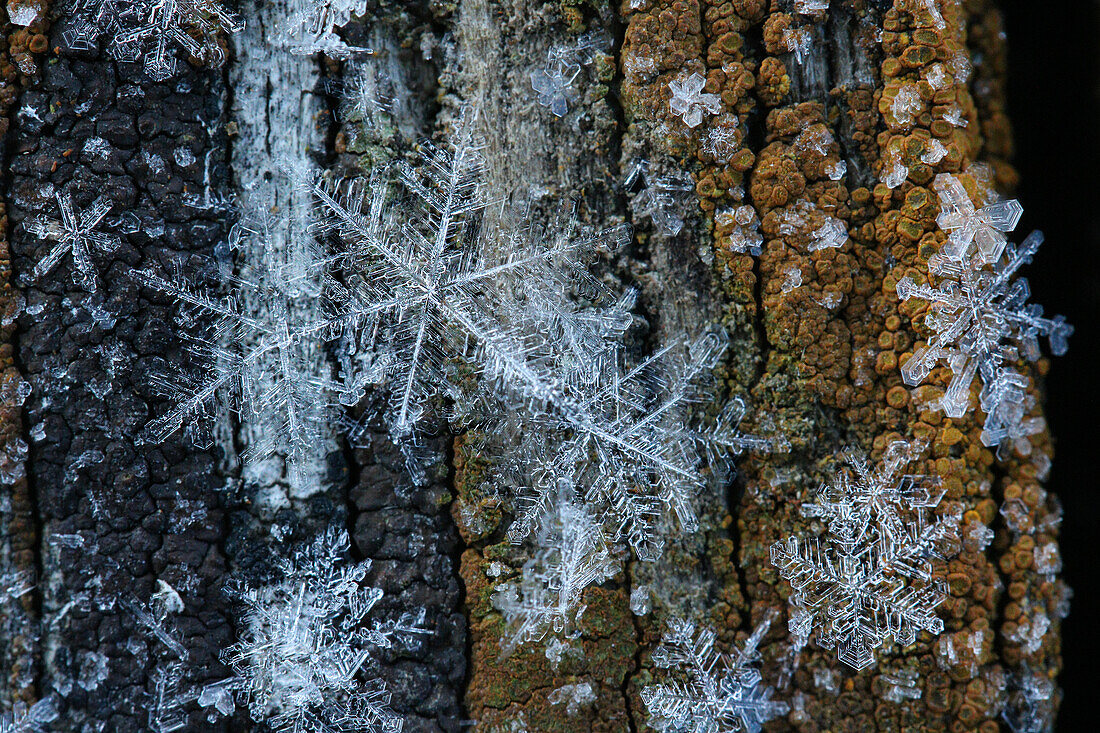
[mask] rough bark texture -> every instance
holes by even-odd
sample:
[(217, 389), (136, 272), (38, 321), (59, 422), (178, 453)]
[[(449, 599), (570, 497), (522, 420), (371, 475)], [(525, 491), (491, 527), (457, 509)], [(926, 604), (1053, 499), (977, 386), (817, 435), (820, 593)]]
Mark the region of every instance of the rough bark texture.
[[(768, 730), (998, 730), (1002, 725), (988, 681), (993, 672), (1058, 674), (1061, 662), (1057, 619), (1032, 653), (1008, 638), (1038, 611), (1056, 620), (1062, 581), (1035, 571), (1032, 549), (1056, 536), (1009, 531), (997, 512), (1004, 502), (1022, 498), (1036, 527), (1056, 510), (1041, 488), (1038, 456), (1050, 456), (1049, 435), (1035, 436), (1033, 455), (998, 458), (981, 444), (979, 415), (953, 421), (921, 408), (948, 383), (941, 369), (917, 391), (904, 386), (897, 366), (927, 334), (916, 302), (900, 305), (893, 286), (905, 274), (925, 279), (927, 257), (942, 243), (931, 177), (985, 163), (999, 191), (1012, 193), (1011, 137), (1003, 109), (1004, 40), (992, 1), (941, 2), (942, 30), (917, 0), (833, 0), (828, 16), (798, 16), (786, 0), (636, 0), (621, 5), (525, 0), (376, 4), (346, 31), (349, 41), (376, 49), (373, 58), (341, 64), (286, 57), (270, 47), (270, 24), (298, 0), (242, 6), (247, 23), (223, 73), (189, 67), (163, 85), (105, 57), (57, 51), (38, 68), (32, 55), (46, 52), (46, 9), (28, 30), (3, 25), (8, 47), (0, 61), (0, 129), (5, 135), (12, 280), (0, 247), (3, 473), (0, 507), (0, 571), (35, 571), (38, 588), (0, 611), (1, 706), (60, 693), (59, 730), (148, 730), (155, 673), (173, 659), (114, 597), (144, 601), (164, 580), (185, 600), (173, 626), (190, 653), (183, 682), (192, 685), (225, 675), (217, 654), (233, 640), (234, 610), (220, 590), (231, 574), (255, 578), (286, 544), (272, 540), (275, 524), (302, 540), (332, 521), (350, 527), (357, 555), (375, 559), (370, 581), (387, 592), (381, 611), (425, 607), (435, 635), (420, 651), (383, 660), (383, 671), (409, 731), (456, 731), (472, 720), (480, 731), (643, 730), (646, 716), (638, 692), (656, 676), (650, 655), (670, 614), (707, 621), (729, 646), (773, 608), (781, 612), (763, 647), (765, 680), (775, 684), (790, 647), (784, 616), (789, 588), (768, 563), (769, 544), (807, 529), (797, 507), (832, 470), (837, 452), (850, 445), (877, 455), (896, 436), (924, 440), (927, 459), (908, 470), (941, 475), (948, 497), (997, 532), (986, 552), (963, 552), (947, 567), (951, 598), (941, 608), (948, 635), (987, 631), (972, 677), (966, 664), (943, 668), (927, 640), (885, 653), (871, 670), (853, 674), (811, 642), (779, 695), (793, 710)], [(194, 206), (195, 195), (257, 191), (287, 160), (356, 173), (409, 154), (418, 136), (445, 133), (462, 105), (478, 108), (493, 195), (532, 202), (535, 216), (549, 216), (570, 199), (586, 224), (634, 223), (636, 242), (611, 265), (606, 277), (639, 287), (646, 345), (720, 321), (732, 337), (720, 391), (741, 394), (792, 442), (786, 454), (744, 457), (733, 485), (711, 483), (699, 498), (701, 531), (669, 538), (660, 564), (630, 562), (618, 577), (587, 592), (577, 648), (554, 663), (540, 644), (501, 657), (502, 620), (489, 599), (497, 584), (518, 574), (528, 551), (505, 540), (508, 513), (482, 490), (492, 458), (442, 424), (428, 446), (428, 481), (416, 487), (380, 424), (367, 420), (353, 441), (322, 444), (303, 481), (293, 482), (278, 459), (242, 473), (232, 459), (251, 439), (248, 425), (224, 424), (214, 449), (196, 449), (179, 435), (157, 446), (136, 439), (147, 419), (165, 408), (148, 383), (159, 359), (181, 358), (170, 305), (128, 279), (127, 268), (182, 260), (185, 275), (205, 276), (229, 225), (219, 208)], [(68, 189), (81, 206), (103, 191), (141, 223), (114, 253), (96, 258), (101, 288), (93, 295), (72, 284), (69, 259), (37, 282), (29, 274), (48, 246), (26, 235), (19, 223), (34, 213), (54, 214), (53, 190)], [(562, 119), (535, 103), (529, 78), (551, 48), (598, 27), (616, 41), (577, 77), (580, 97)], [(375, 64), (408, 93), (371, 129), (334, 123), (333, 82), (359, 64)], [(680, 203), (686, 226), (672, 237), (635, 218), (635, 193), (622, 187), (626, 173), (643, 158), (654, 176), (687, 170), (697, 185)], [(701, 72), (724, 107), (708, 124), (737, 125), (733, 144), (719, 156), (669, 111), (669, 82), (684, 72)], [(810, 252), (806, 236), (781, 234), (781, 217), (805, 199), (846, 224), (851, 239), (841, 248)], [(760, 258), (731, 251), (727, 209), (743, 202), (756, 208), (765, 242)], [(905, 669), (920, 674), (921, 699), (890, 703), (879, 675)], [(920, 74), (932, 62), (974, 64), (971, 78), (935, 92)], [(904, 82), (918, 84), (924, 109), (909, 126), (893, 117), (891, 102)], [(556, 689), (589, 682), (597, 699), (571, 713), (551, 700)], [(191, 705), (186, 730), (261, 730), (243, 717), (211, 724)], [(878, 182), (885, 161), (897, 158), (911, 170), (907, 181), (892, 190)], [(802, 26), (813, 42), (801, 62), (786, 50), (784, 32)], [(653, 604), (646, 616), (630, 613), (630, 592), (645, 587)], [(306, 204), (274, 177), (280, 204), (293, 214)], [(935, 167), (919, 161), (932, 137), (949, 151)], [(941, 118), (949, 104), (959, 104), (970, 125), (956, 128)], [(803, 142), (823, 130), (834, 140), (823, 154)], [(264, 251), (237, 252), (237, 266), (263, 264)], [(80, 549), (49, 541), (57, 534), (80, 534)], [(842, 160), (848, 174), (833, 181), (826, 172)], [(33, 389), (20, 413), (20, 379)], [(784, 286), (795, 268), (802, 285)]]

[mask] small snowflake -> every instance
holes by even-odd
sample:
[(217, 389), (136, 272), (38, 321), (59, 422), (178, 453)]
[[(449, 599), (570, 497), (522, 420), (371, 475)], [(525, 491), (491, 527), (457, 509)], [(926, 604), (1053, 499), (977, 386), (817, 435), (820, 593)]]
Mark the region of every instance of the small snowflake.
[(91, 259), (92, 247), (108, 252), (114, 250), (121, 243), (117, 236), (94, 231), (112, 207), (106, 196), (100, 196), (85, 210), (78, 215), (75, 211), (71, 194), (57, 192), (55, 196), (61, 216), (60, 221), (40, 216), (26, 222), (26, 230), (38, 238), (58, 242), (37, 264), (33, 271), (33, 277), (39, 278), (51, 271), (67, 252), (71, 253), (75, 270), (74, 274), (79, 284), (90, 292), (95, 292), (97, 288), (96, 271)]
[(674, 79), (669, 82), (669, 87), (672, 93), (670, 104), (672, 115), (681, 117), (685, 125), (690, 128), (694, 128), (701, 124), (704, 114), (712, 115), (720, 113), (722, 107), (720, 99), (717, 95), (702, 92), (707, 80), (700, 74), (696, 72), (686, 78)]

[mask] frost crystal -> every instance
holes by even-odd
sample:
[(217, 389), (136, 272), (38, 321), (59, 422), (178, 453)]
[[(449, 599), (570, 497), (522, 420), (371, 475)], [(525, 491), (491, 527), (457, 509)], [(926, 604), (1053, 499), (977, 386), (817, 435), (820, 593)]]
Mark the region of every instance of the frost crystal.
[(787, 28), (783, 30), (782, 42), (787, 51), (794, 54), (796, 64), (801, 65), (812, 44), (812, 38), (810, 32), (804, 28)]
[(885, 688), (883, 698), (896, 703), (901, 703), (907, 700), (921, 699), (922, 691), (919, 685), (919, 676), (917, 672), (909, 670), (900, 670), (893, 674), (883, 674), (881, 678)]
[(80, 286), (91, 292), (97, 290), (96, 271), (90, 255), (93, 248), (108, 252), (117, 248), (120, 242), (117, 236), (94, 231), (110, 210), (112, 205), (105, 196), (100, 196), (85, 210), (77, 214), (70, 193), (55, 192), (55, 198), (57, 202), (61, 219), (57, 220), (39, 216), (29, 219), (25, 224), (26, 231), (38, 238), (58, 243), (37, 263), (33, 271), (33, 278), (39, 278), (51, 271), (68, 251), (72, 256), (76, 280)]
[(937, 218), (937, 224), (951, 236), (939, 255), (948, 259), (957, 260), (973, 255), (976, 264), (991, 264), (997, 262), (1004, 250), (1007, 240), (1006, 233), (1014, 230), (1023, 212), (1022, 206), (1014, 199), (992, 203), (980, 209), (976, 208), (959, 179), (949, 174), (941, 173), (936, 176), (933, 185), (939, 197), (941, 211)]
[(835, 181), (841, 180), (847, 174), (847, 164), (843, 161), (837, 161), (826, 166), (825, 172), (829, 179)]
[(805, 15), (811, 15), (826, 12), (829, 8), (830, 0), (795, 0), (794, 7), (797, 13)]
[(895, 153), (889, 159), (884, 161), (880, 177), (881, 182), (890, 189), (896, 188), (906, 181), (909, 173), (908, 168), (904, 165)]
[(937, 635), (944, 628), (934, 609), (946, 599), (946, 585), (936, 574), (932, 561), (945, 559), (957, 550), (958, 516), (948, 515), (935, 519), (930, 516), (944, 496), (935, 478), (899, 473), (919, 452), (903, 440), (888, 445), (881, 467), (874, 470), (850, 451), (847, 458), (852, 470), (838, 473), (832, 484), (819, 487), (815, 501), (801, 506), (803, 516), (819, 518), (826, 524), (825, 537), (802, 538), (790, 537), (771, 546), (771, 562), (792, 585), (790, 633), (807, 638), (816, 628), (818, 645), (836, 651), (839, 660), (858, 670), (874, 664), (874, 650), (886, 644), (889, 638), (902, 647), (913, 643), (920, 629)]
[(968, 123), (964, 116), (963, 111), (956, 102), (947, 108), (943, 115), (943, 119), (955, 127), (966, 127)]
[(54, 696), (50, 695), (28, 707), (23, 701), (17, 701), (14, 705), (11, 713), (0, 713), (0, 733), (40, 733), (48, 730), (47, 725), (57, 719), (58, 713)]
[(657, 730), (667, 732), (735, 731), (758, 732), (764, 723), (787, 714), (789, 707), (786, 703), (772, 700), (773, 688), (764, 685), (759, 671), (753, 666), (759, 659), (757, 648), (774, 617), (774, 610), (758, 625), (735, 656), (714, 651), (716, 635), (711, 629), (697, 629), (693, 623), (681, 620), (671, 620), (661, 646), (655, 650), (652, 657), (656, 666), (681, 672), (687, 678), (644, 687), (641, 696), (650, 716), (649, 725)]
[[(178, 302), (188, 355), (184, 366), (158, 375), (154, 387), (172, 401), (172, 408), (146, 425), (147, 439), (157, 443), (183, 428), (198, 445), (209, 444), (209, 421), (221, 408), (246, 416), (251, 423), (264, 426), (262, 441), (247, 447), (241, 458), (246, 463), (261, 460), (278, 451), (285, 453), (293, 466), (296, 457), (306, 453), (330, 418), (330, 411), (337, 405), (340, 388), (323, 373), (324, 364), (312, 358), (308, 345), (323, 334), (328, 323), (298, 323), (292, 320), (287, 304), (297, 284), (284, 272), (264, 285), (242, 278), (234, 279), (234, 295), (220, 297), (200, 291), (178, 278), (167, 279), (148, 271), (133, 271), (134, 279)], [(244, 295), (265, 303), (264, 316), (254, 317), (240, 304)]]
[(669, 88), (672, 93), (670, 104), (672, 115), (681, 117), (685, 125), (690, 128), (694, 128), (701, 124), (704, 114), (713, 115), (718, 114), (722, 108), (720, 98), (716, 95), (701, 92), (706, 84), (706, 78), (696, 72), (685, 78), (674, 79), (669, 82)]
[(649, 175), (649, 161), (641, 160), (634, 165), (624, 182), (624, 186), (629, 190), (641, 185), (641, 191), (636, 193), (632, 202), (636, 218), (649, 218), (658, 232), (666, 236), (674, 236), (680, 232), (684, 222), (683, 217), (678, 210), (680, 202), (684, 195), (694, 190), (694, 183), (689, 173), (677, 172), (664, 176), (656, 177)]
[(580, 706), (588, 706), (598, 698), (590, 683), (585, 682), (575, 684), (568, 684), (558, 688), (548, 695), (547, 700), (550, 704), (555, 705), (566, 703), (566, 716), (575, 716)]
[(826, 215), (824, 224), (814, 232), (812, 240), (806, 249), (811, 252), (829, 248), (839, 248), (847, 241), (848, 237), (847, 227), (843, 221)]
[(572, 86), (582, 66), (593, 63), (601, 52), (605, 51), (611, 44), (611, 38), (603, 31), (598, 29), (581, 35), (574, 44), (565, 46), (554, 46), (548, 52), (545, 67), (530, 73), (532, 86), (538, 95), (539, 104), (549, 108), (556, 117), (563, 117), (568, 110), (570, 104), (580, 93)]
[(367, 10), (364, 0), (311, 0), (299, 4), (299, 8), (276, 33), (275, 43), (298, 55), (309, 55), (320, 53), (335, 59), (347, 59), (358, 53), (370, 54), (372, 49), (348, 45), (337, 33), (337, 29), (351, 22), (353, 14), (365, 14)]
[(532, 71), (530, 75), (532, 87), (538, 95), (539, 104), (548, 108), (555, 116), (560, 117), (564, 116), (568, 110), (570, 102), (578, 96), (578, 92), (574, 89), (572, 85), (580, 71), (580, 67), (568, 64), (563, 59), (551, 59), (545, 68)]
[(349, 383), (360, 390), (374, 384), (390, 387), (387, 423), (395, 438), (409, 437), (441, 392), (466, 405), (454, 386), (453, 361), (460, 358), (475, 367), (483, 384), (537, 403), (563, 400), (561, 375), (546, 367), (546, 359), (561, 353), (580, 354), (626, 327), (630, 321), (621, 304), (580, 314), (569, 308), (566, 294), (580, 289), (599, 302), (608, 292), (581, 261), (585, 257), (617, 248), (630, 238), (630, 228), (623, 226), (570, 238), (576, 227), (569, 223), (555, 231), (484, 223), (490, 203), (482, 181), (481, 142), (471, 135), (467, 123), (451, 151), (426, 141), (421, 147), (421, 168), (403, 163), (395, 186), (379, 172), (368, 181), (348, 180), (329, 185), (317, 180), (312, 188), (323, 210), (315, 231), (336, 241), (339, 249), (332, 261), (336, 276), (328, 279), (334, 317), (324, 328), (355, 340), (367, 360)]
[[(987, 417), (981, 441), (990, 447), (1004, 440), (1019, 441), (1043, 428), (1041, 424), (1024, 418), (1032, 403), (1026, 392), (1028, 378), (1010, 367), (1018, 359), (1036, 360), (1040, 355), (1038, 336), (1046, 336), (1055, 355), (1063, 354), (1073, 330), (1061, 316), (1043, 318), (1041, 305), (1028, 304), (1029, 290), (1026, 279), (1013, 279), (1017, 270), (1031, 259), (1042, 243), (1042, 233), (1032, 232), (1019, 248), (1002, 245), (1000, 231), (986, 222), (996, 218), (998, 227), (1013, 226), (1018, 215), (1012, 207), (998, 207), (1001, 217), (978, 218), (979, 211), (967, 219), (941, 215), (947, 225), (972, 233), (959, 236), (958, 244), (947, 243), (944, 249), (952, 258), (939, 257), (930, 264), (934, 274), (946, 276), (939, 288), (918, 284), (906, 276), (896, 286), (900, 299), (920, 298), (930, 303), (925, 323), (933, 332), (926, 346), (918, 348), (901, 366), (904, 381), (913, 387), (922, 383), (939, 361), (945, 361), (954, 375), (943, 397), (929, 407), (943, 410), (949, 417), (961, 417), (969, 407), (970, 387), (976, 375), (982, 380), (981, 405)], [(1003, 252), (1006, 258), (991, 268), (976, 269), (977, 264)], [(977, 242), (970, 260), (954, 260), (954, 255), (966, 255), (973, 250), (969, 242)], [(982, 222), (970, 226), (967, 221)]]
[(730, 210), (718, 211), (714, 220), (719, 227), (731, 227), (727, 240), (730, 251), (740, 253), (747, 253), (758, 257), (762, 251), (763, 237), (758, 231), (761, 224), (754, 208), (749, 205), (743, 205)]
[[(383, 595), (382, 590), (362, 585), (371, 561), (349, 564), (344, 558), (350, 543), (345, 530), (330, 529), (304, 548), (279, 561), (280, 580), (260, 587), (235, 587), (230, 593), (245, 606), (240, 639), (223, 653), (224, 660), (232, 667), (235, 677), (209, 685), (199, 695), (206, 705), (222, 711), (232, 708), (224, 693), (233, 688), (246, 703), (253, 720), (265, 720), (277, 731), (311, 732), (360, 731), (399, 731), (402, 722), (388, 707), (389, 695), (381, 681), (369, 677), (378, 650), (416, 644), (428, 632), (422, 628), (423, 614), (406, 613), (399, 618), (366, 624), (365, 618)], [(369, 682), (362, 682), (361, 672), (366, 672)]]
[(154, 81), (165, 81), (176, 73), (178, 63), (170, 51), (170, 45), (177, 45), (186, 53), (215, 67), (222, 65), (226, 57), (217, 37), (220, 32), (236, 33), (245, 27), (239, 18), (212, 0), (82, 0), (78, 5), (69, 28), (62, 34), (67, 46), (74, 50), (93, 50), (99, 37), (105, 35), (110, 39), (109, 51), (118, 62), (135, 63), (144, 57), (144, 70)]
[(922, 111), (923, 107), (917, 85), (910, 83), (902, 85), (898, 90), (891, 106), (891, 112), (900, 125), (906, 127), (912, 126), (913, 118)]
[(737, 117), (732, 117), (732, 123), (718, 124), (709, 130), (703, 140), (700, 147), (703, 152), (709, 155), (719, 162), (728, 163), (740, 148), (740, 142), (737, 129), (738, 125)]
[(923, 162), (930, 165), (934, 165), (940, 162), (947, 154), (947, 149), (938, 139), (933, 138), (928, 141), (927, 146), (920, 159)]
[(572, 488), (564, 481), (559, 485), (552, 519), (543, 514), (539, 545), (541, 549), (524, 566), (520, 584), (501, 584), (492, 598), (493, 604), (502, 614), (510, 630), (501, 643), (507, 652), (524, 642), (541, 640), (549, 630), (567, 637), (572, 634), (574, 621), (583, 613), (584, 607), (579, 603), (584, 588), (612, 576), (615, 571), (615, 565), (607, 548), (602, 531), (585, 506), (576, 502)]

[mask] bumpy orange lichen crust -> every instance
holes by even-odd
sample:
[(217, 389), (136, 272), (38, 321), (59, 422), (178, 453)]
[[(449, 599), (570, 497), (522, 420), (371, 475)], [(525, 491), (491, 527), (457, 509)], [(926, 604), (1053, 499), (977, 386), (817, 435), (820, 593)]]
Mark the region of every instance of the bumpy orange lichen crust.
[[(952, 664), (927, 636), (909, 648), (884, 650), (876, 667), (856, 675), (812, 644), (802, 654), (788, 694), (794, 706), (787, 722), (799, 730), (997, 730), (1000, 708), (1024, 668), (1052, 677), (1058, 670), (1058, 615), (1065, 588), (1053, 573), (1038, 573), (1035, 562), (1056, 552), (1056, 511), (1037, 479), (1050, 455), (1049, 436), (1033, 436), (1031, 456), (1013, 454), (999, 461), (979, 440), (983, 416), (977, 408), (976, 384), (968, 416), (954, 421), (924, 407), (944, 390), (950, 375), (941, 367), (917, 390), (904, 386), (898, 367), (929, 334), (921, 323), (926, 307), (917, 300), (900, 305), (894, 286), (905, 275), (927, 282), (927, 260), (946, 240), (935, 224), (939, 203), (930, 183), (937, 172), (957, 173), (977, 199), (981, 186), (1011, 187), (1015, 175), (1004, 161), (1011, 149), (1003, 108), (1003, 51), (996, 10), (986, 2), (942, 3), (943, 29), (917, 0), (899, 0), (881, 18), (881, 46), (867, 51), (879, 59), (880, 75), (871, 110), (864, 94), (843, 88), (830, 88), (828, 99), (789, 99), (767, 113), (764, 147), (749, 178), (749, 195), (762, 221), (766, 245), (759, 263), (762, 322), (766, 337), (766, 367), (752, 394), (758, 409), (773, 409), (792, 442), (797, 465), (771, 459), (745, 466), (749, 485), (739, 515), (741, 561), (751, 604), (783, 607), (790, 591), (768, 564), (768, 545), (781, 537), (813, 531), (796, 508), (832, 469), (824, 457), (848, 444), (869, 451), (874, 460), (891, 439), (914, 438), (927, 444), (926, 458), (907, 470), (940, 475), (947, 493), (939, 511), (963, 509), (963, 537), (979, 523), (994, 527), (997, 537), (985, 552), (970, 545), (943, 567), (951, 595), (939, 610), (958, 660)], [(814, 203), (816, 211), (803, 215), (811, 231), (823, 213), (844, 221), (851, 238), (842, 248), (810, 252), (800, 230), (784, 235), (783, 217), (799, 213), (799, 201)], [(849, 174), (836, 183), (821, 175), (820, 153), (806, 156), (797, 139), (824, 124), (846, 152)], [(920, 674), (921, 699), (899, 703), (886, 700), (881, 675), (901, 670)], [(879, 181), (859, 187), (852, 162), (876, 149), (871, 171), (880, 179), (895, 161), (909, 168), (907, 179), (892, 190)], [(765, 24), (765, 45), (772, 51), (786, 23), (807, 21), (774, 15)], [(910, 116), (895, 113), (898, 92), (916, 87), (920, 109)], [(764, 651), (772, 681), (786, 643), (780, 639)], [(932, 150), (937, 139), (947, 151), (935, 164), (920, 160)], [(934, 88), (928, 77), (938, 63), (948, 76)], [(831, 14), (843, 6), (858, 14), (862, 4), (832, 2)], [(735, 283), (730, 294), (735, 309), (745, 286)], [(1017, 519), (1006, 524), (998, 513), (1007, 505)], [(839, 673), (834, 694), (826, 669)], [(966, 127), (948, 120), (957, 109)], [(983, 61), (971, 77), (970, 68), (977, 58)]]
[[(34, 507), (22, 464), (27, 452), (26, 436), (21, 419), (23, 399), (27, 387), (15, 366), (12, 339), (16, 319), (22, 307), (22, 296), (13, 288), (8, 240), (9, 223), (4, 202), (0, 200), (0, 471), (4, 475), (0, 482), (0, 572), (27, 573), (31, 579), (36, 567), (36, 532)], [(37, 57), (47, 50), (48, 5), (44, 0), (16, 0), (0, 8), (0, 25), (5, 43), (0, 52), (0, 139), (5, 139), (20, 91), (37, 71)], [(0, 607), (0, 666), (8, 672), (8, 678), (0, 687), (0, 707), (7, 709), (16, 701), (33, 702), (37, 640), (34, 631), (34, 595), (29, 593)], [(12, 25), (8, 12), (18, 12), (21, 20), (34, 20), (25, 26)]]

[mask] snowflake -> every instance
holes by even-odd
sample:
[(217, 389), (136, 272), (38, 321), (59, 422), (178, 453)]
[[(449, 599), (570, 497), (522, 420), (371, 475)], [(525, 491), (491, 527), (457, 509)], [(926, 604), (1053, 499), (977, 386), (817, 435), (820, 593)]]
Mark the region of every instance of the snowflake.
[(118, 247), (120, 240), (115, 236), (94, 230), (111, 209), (111, 204), (105, 196), (100, 196), (86, 209), (78, 215), (75, 210), (71, 194), (54, 192), (60, 214), (60, 221), (42, 216), (34, 217), (25, 223), (26, 230), (37, 238), (58, 242), (37, 264), (33, 271), (33, 278), (40, 278), (52, 270), (67, 252), (71, 253), (78, 284), (92, 293), (97, 289), (96, 271), (91, 258), (91, 250), (95, 248), (109, 252)]
[(931, 264), (934, 273), (946, 277), (938, 288), (916, 283), (908, 276), (897, 282), (896, 290), (901, 299), (920, 298), (931, 303), (924, 323), (934, 332), (926, 346), (918, 348), (901, 366), (903, 378), (911, 387), (921, 384), (941, 359), (947, 363), (954, 376), (942, 397), (931, 406), (954, 418), (962, 417), (968, 408), (971, 383), (979, 375), (983, 384), (982, 403), (987, 419), (983, 440), (987, 445), (996, 445), (1004, 437), (1023, 437), (1011, 434), (1014, 426), (1021, 425), (1025, 431), (1031, 428), (1021, 422), (1024, 410), (1029, 407), (1025, 400), (1026, 378), (1013, 372), (1006, 365), (1021, 358), (1035, 361), (1040, 355), (1038, 336), (1046, 336), (1055, 355), (1066, 353), (1066, 340), (1074, 331), (1061, 316), (1043, 318), (1041, 306), (1028, 304), (1029, 290), (1026, 279), (1012, 279), (1017, 270), (1031, 259), (1043, 241), (1041, 232), (1032, 232), (1017, 250), (1013, 245), (1005, 248), (1006, 259), (992, 268), (975, 269), (973, 262), (943, 258)]
[(568, 637), (572, 635), (575, 622), (585, 610), (580, 597), (585, 588), (615, 575), (615, 564), (609, 552), (601, 529), (584, 505), (577, 502), (571, 485), (563, 479), (556, 489), (555, 505), (548, 513), (553, 515), (552, 519), (542, 516), (542, 534), (539, 539), (539, 550), (524, 565), (520, 583), (501, 583), (492, 597), (492, 603), (503, 615), (508, 631), (501, 642), (506, 653), (521, 643), (540, 640), (550, 631)]
[(976, 208), (959, 179), (949, 174), (941, 173), (936, 176), (933, 185), (939, 197), (941, 211), (937, 218), (937, 223), (941, 229), (950, 233), (948, 241), (939, 254), (943, 258), (959, 260), (973, 255), (975, 265), (996, 263), (1000, 259), (1007, 242), (1006, 233), (1013, 231), (1023, 212), (1022, 206), (1014, 199), (992, 203), (980, 209)]
[[(481, 224), (490, 203), (484, 192), (481, 142), (472, 136), (469, 124), (462, 123), (453, 151), (425, 142), (421, 148), (421, 167), (403, 164), (395, 187), (379, 172), (364, 186), (362, 181), (342, 181), (330, 186), (318, 180), (312, 187), (324, 211), (316, 232), (334, 238), (341, 246), (333, 266), (343, 276), (329, 282), (335, 315), (332, 327), (355, 336), (372, 363), (356, 384), (379, 381), (391, 388), (386, 418), (391, 432), (397, 438), (410, 436), (440, 392), (461, 403), (453, 363), (461, 359), (475, 367), (483, 384), (499, 386), (499, 391), (539, 403), (564, 401), (561, 357), (579, 353), (579, 359), (589, 355), (583, 344), (599, 344), (631, 322), (621, 303), (579, 312), (570, 306), (566, 294), (583, 289), (591, 300), (602, 301), (610, 292), (590, 273), (580, 258), (622, 246), (630, 237), (630, 227), (622, 226), (576, 237), (574, 223), (540, 229), (525, 223), (519, 226)], [(407, 192), (405, 197), (393, 197), (393, 188)]]
[(351, 22), (353, 14), (364, 14), (368, 11), (362, 0), (310, 0), (300, 4), (298, 8), (276, 33), (275, 43), (295, 54), (302, 55), (323, 54), (334, 59), (347, 59), (356, 54), (373, 54), (372, 49), (348, 45), (337, 33), (337, 29)]
[(632, 205), (637, 219), (649, 218), (659, 233), (668, 236), (676, 236), (681, 230), (685, 222), (678, 208), (684, 195), (693, 191), (695, 187), (690, 174), (678, 171), (664, 176), (650, 176), (649, 162), (643, 159), (635, 163), (624, 182), (624, 187), (631, 191), (639, 185), (642, 189), (633, 196)]
[(915, 454), (915, 449), (903, 441), (897, 441), (887, 448), (881, 468), (872, 471), (864, 462), (849, 454), (854, 473), (840, 473), (832, 484), (820, 487), (815, 501), (802, 507), (803, 516), (821, 518), (827, 526), (824, 537), (804, 538), (790, 537), (771, 546), (771, 562), (792, 585), (790, 632), (805, 640), (816, 630), (818, 644), (827, 649), (836, 649), (839, 660), (858, 670), (874, 664), (874, 650), (886, 644), (889, 638), (902, 647), (913, 643), (919, 630), (940, 634), (944, 625), (934, 611), (947, 597), (946, 585), (938, 576), (932, 560), (942, 560), (957, 551), (959, 517), (951, 513), (932, 521), (927, 515), (939, 505), (943, 493), (932, 491), (936, 481), (922, 476), (898, 476), (899, 471)]
[(530, 73), (531, 84), (538, 96), (538, 103), (550, 109), (555, 116), (562, 117), (568, 112), (569, 104), (580, 94), (572, 86), (582, 67), (593, 63), (611, 44), (611, 39), (604, 31), (597, 29), (581, 35), (572, 45), (555, 45), (548, 52), (545, 67)]
[(694, 128), (701, 124), (704, 114), (714, 115), (720, 113), (722, 108), (720, 98), (716, 95), (701, 92), (706, 84), (706, 78), (696, 72), (685, 78), (674, 79), (669, 82), (669, 88), (672, 94), (670, 105), (672, 114), (682, 118), (685, 125), (690, 128)]
[[(249, 424), (259, 426), (252, 434), (260, 437), (245, 448), (240, 459), (248, 465), (281, 451), (295, 471), (300, 457), (307, 455), (331, 419), (333, 410), (345, 396), (344, 387), (327, 374), (319, 343), (332, 327), (330, 321), (301, 321), (289, 304), (318, 290), (303, 280), (312, 268), (288, 255), (288, 263), (250, 279), (248, 272), (232, 279), (233, 295), (221, 297), (202, 291), (178, 277), (167, 279), (149, 271), (134, 270), (132, 276), (141, 284), (173, 299), (179, 305), (187, 358), (156, 376), (153, 387), (172, 402), (172, 408), (146, 425), (145, 433), (150, 442), (160, 442), (183, 428), (197, 445), (209, 445), (211, 418), (221, 410), (237, 414)], [(274, 223), (263, 216), (253, 221), (247, 218), (235, 227), (231, 237), (237, 241), (246, 236), (263, 240)]]
[(164, 81), (176, 74), (177, 62), (170, 52), (170, 44), (176, 44), (188, 54), (218, 68), (225, 62), (225, 55), (218, 38), (219, 32), (237, 33), (244, 27), (238, 16), (226, 10), (213, 0), (88, 0), (79, 4), (70, 27), (62, 35), (70, 50), (93, 50), (99, 37), (105, 35), (110, 38), (109, 52), (118, 62), (133, 63), (144, 57), (144, 70), (154, 81)]
[(563, 117), (568, 110), (570, 102), (576, 99), (578, 93), (572, 86), (573, 82), (580, 73), (580, 67), (568, 63), (563, 59), (555, 59), (551, 58), (545, 68), (532, 71), (530, 75), (532, 87), (538, 95), (538, 103), (547, 108), (557, 117)]
[(683, 671), (688, 680), (646, 686), (642, 691), (641, 697), (650, 715), (649, 725), (657, 730), (675, 733), (736, 731), (759, 732), (764, 723), (787, 714), (789, 707), (786, 703), (771, 700), (774, 689), (763, 685), (760, 673), (753, 665), (759, 658), (757, 648), (775, 615), (773, 610), (757, 627), (734, 657), (714, 651), (716, 635), (711, 629), (696, 629), (694, 624), (681, 620), (672, 620), (661, 644), (652, 655), (655, 666)]
[(233, 710), (232, 691), (246, 702), (253, 721), (266, 720), (275, 730), (299, 733), (329, 731), (399, 731), (402, 720), (388, 708), (389, 695), (380, 679), (361, 682), (361, 672), (371, 673), (379, 650), (414, 645), (427, 631), (422, 628), (424, 614), (407, 613), (396, 619), (366, 623), (365, 619), (384, 593), (379, 589), (362, 585), (371, 561), (349, 564), (343, 559), (350, 544), (345, 530), (332, 528), (278, 564), (281, 577), (277, 581), (257, 587), (235, 587), (230, 593), (245, 607), (240, 639), (222, 654), (236, 676), (206, 686), (199, 695), (200, 703), (228, 715)]

